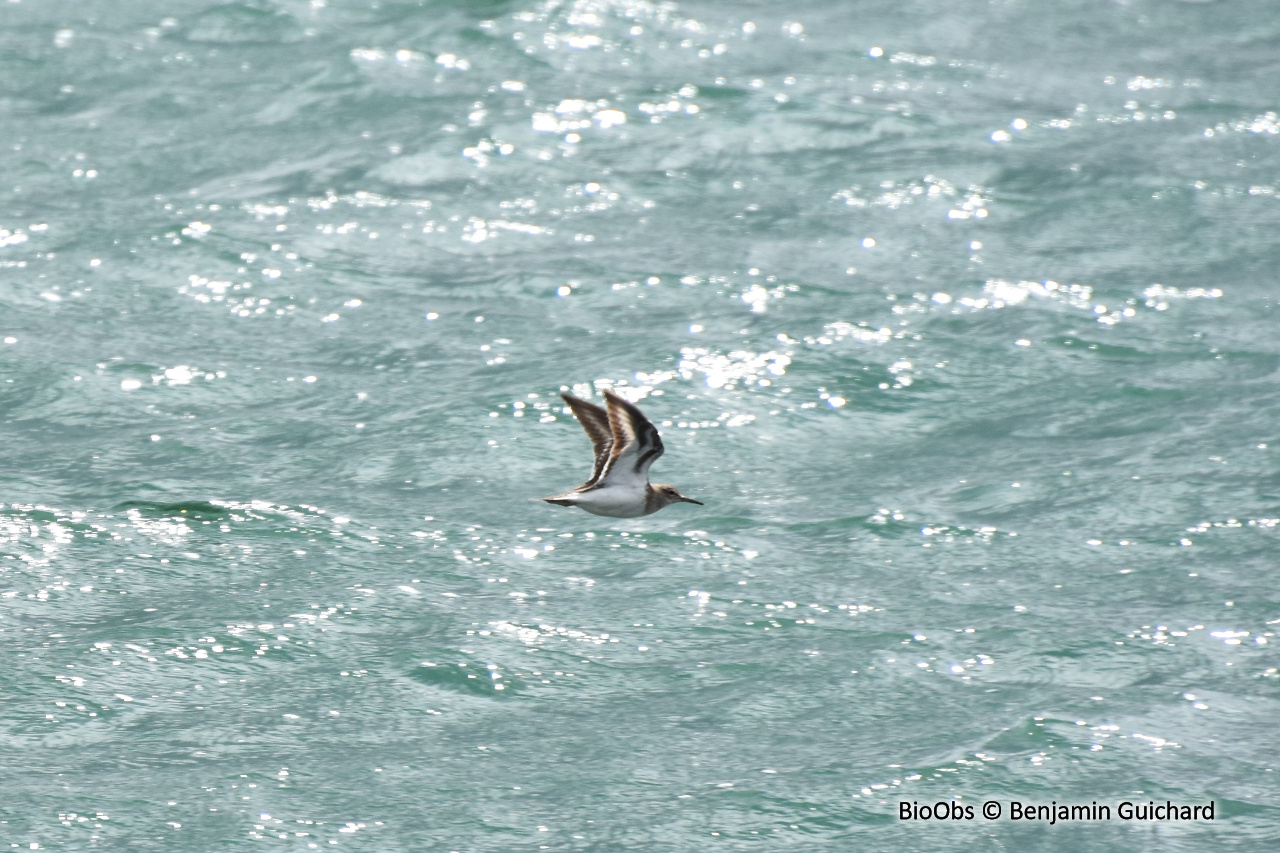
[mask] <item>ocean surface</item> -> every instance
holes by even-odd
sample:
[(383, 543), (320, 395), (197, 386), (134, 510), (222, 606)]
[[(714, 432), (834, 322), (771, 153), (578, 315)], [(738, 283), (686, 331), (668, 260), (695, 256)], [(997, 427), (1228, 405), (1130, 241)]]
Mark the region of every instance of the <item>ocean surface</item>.
[[(1280, 839), (1280, 420), (1280, 18), (1271, 2), (702, 2), (463, 0), (2, 0), (0, 31), (0, 850), (209, 851), (1262, 851)], [(701, 501), (635, 520), (606, 519), (529, 500), (575, 487), (590, 473), (590, 442), (556, 395), (599, 396), (608, 386), (634, 399), (662, 430), (667, 451), (652, 473)], [(1110, 820), (1010, 820), (1013, 804), (1109, 805)], [(1214, 820), (1121, 820), (1124, 802), (1214, 806)], [(966, 820), (900, 819), (938, 801), (974, 810)]]

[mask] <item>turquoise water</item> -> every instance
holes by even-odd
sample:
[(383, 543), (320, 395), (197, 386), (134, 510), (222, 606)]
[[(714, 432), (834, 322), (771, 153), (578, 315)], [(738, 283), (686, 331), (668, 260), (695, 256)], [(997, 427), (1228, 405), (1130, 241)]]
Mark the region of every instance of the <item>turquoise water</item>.
[[(1267, 3), (700, 3), (4, 0), (0, 15), (0, 849), (501, 851), (902, 850), (1264, 850), (1279, 836), (1276, 546), (1280, 512), (1276, 271), (1280, 242), (1279, 19)], [(652, 473), (703, 502), (624, 522), (529, 501), (586, 479), (590, 444), (555, 395), (614, 387), (636, 400), (663, 431), (667, 452)], [(1214, 821), (1010, 822), (1011, 803), (1215, 803)], [(900, 821), (899, 803), (1003, 804), (1001, 820)]]

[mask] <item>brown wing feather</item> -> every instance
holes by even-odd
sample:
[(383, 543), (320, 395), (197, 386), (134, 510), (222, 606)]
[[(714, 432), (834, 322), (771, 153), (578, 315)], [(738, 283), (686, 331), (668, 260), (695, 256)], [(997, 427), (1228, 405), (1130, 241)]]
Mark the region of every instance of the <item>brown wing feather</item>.
[(561, 393), (561, 397), (572, 410), (593, 444), (594, 460), (592, 475), (578, 490), (585, 489), (593, 485), (598, 481), (604, 470), (614, 444), (613, 432), (608, 414), (604, 408), (566, 393)]
[(632, 470), (627, 474), (647, 478), (648, 467), (664, 453), (664, 447), (657, 430), (637, 407), (611, 390), (605, 389), (603, 393), (608, 403), (608, 415), (613, 437), (613, 443), (607, 463), (599, 475), (600, 480), (609, 475), (618, 459), (630, 451), (634, 456)]

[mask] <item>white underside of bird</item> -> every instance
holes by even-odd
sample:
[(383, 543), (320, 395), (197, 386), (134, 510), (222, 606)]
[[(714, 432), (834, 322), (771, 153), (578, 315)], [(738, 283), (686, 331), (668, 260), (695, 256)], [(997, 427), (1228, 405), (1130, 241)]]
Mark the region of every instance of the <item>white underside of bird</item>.
[(575, 506), (595, 515), (619, 518), (632, 518), (650, 514), (649, 504), (644, 489), (614, 485), (582, 492), (572, 492), (550, 498), (544, 500)]

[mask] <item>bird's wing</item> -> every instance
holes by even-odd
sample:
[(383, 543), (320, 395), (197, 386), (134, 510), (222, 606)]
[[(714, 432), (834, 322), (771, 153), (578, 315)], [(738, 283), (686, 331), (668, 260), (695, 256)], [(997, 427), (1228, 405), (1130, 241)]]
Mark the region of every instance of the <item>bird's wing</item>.
[(601, 485), (630, 485), (637, 482), (642, 486), (648, 484), (648, 470), (652, 463), (664, 453), (664, 447), (657, 430), (637, 407), (607, 388), (604, 392), (613, 439), (608, 461), (596, 481)]
[(610, 453), (614, 443), (613, 434), (608, 414), (604, 408), (563, 392), (561, 397), (574, 413), (593, 444), (594, 460), (592, 475), (579, 489), (584, 489), (594, 485), (599, 480), (610, 457)]

